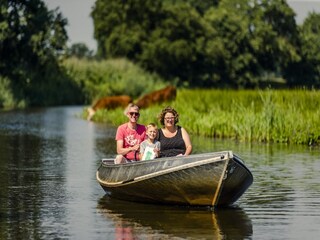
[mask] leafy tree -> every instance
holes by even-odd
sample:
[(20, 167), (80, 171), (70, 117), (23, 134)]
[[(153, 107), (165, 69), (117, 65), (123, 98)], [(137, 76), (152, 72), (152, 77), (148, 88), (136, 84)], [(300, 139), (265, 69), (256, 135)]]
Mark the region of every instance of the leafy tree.
[(136, 55), (141, 52), (141, 45), (143, 41), (145, 41), (149, 34), (154, 28), (158, 17), (161, 13), (162, 4), (162, 0), (128, 0), (124, 1), (114, 0), (97, 0), (91, 14), (94, 21), (94, 35), (98, 44), (98, 56), (109, 58), (114, 57), (127, 57), (130, 59), (134, 59)]
[(298, 85), (309, 86), (320, 86), (320, 23), (320, 13), (311, 12), (307, 17), (300, 28), (301, 50), (302, 59), (298, 63), (294, 63), (289, 66), (287, 72), (287, 78), (290, 86)]
[(299, 51), (300, 46), (298, 29), (294, 17), (296, 16), (285, 0), (265, 0), (255, 6), (255, 16), (260, 16), (260, 23), (257, 27), (257, 30), (254, 35), (255, 39), (261, 43), (256, 51), (259, 57), (259, 61), (263, 67), (265, 71), (269, 71), (277, 73), (283, 77), (285, 73), (285, 70), (290, 63), (299, 61), (301, 57)]
[(143, 43), (141, 56), (139, 55), (138, 60), (144, 67), (150, 71), (154, 71), (168, 79), (177, 79), (179, 84), (196, 85), (194, 84), (201, 85), (201, 79), (197, 77), (203, 68), (201, 60), (203, 58), (202, 43), (205, 29), (205, 25), (202, 19), (195, 9), (188, 4), (180, 3), (172, 6), (163, 8), (162, 17), (157, 24), (155, 29), (151, 33), (147, 41)]
[[(260, 86), (268, 80), (277, 81), (287, 79), (289, 83), (294, 85), (299, 82), (297, 72), (303, 72), (306, 68), (310, 73), (309, 82), (313, 81), (311, 75), (316, 74), (317, 59), (310, 57), (310, 49), (306, 49), (302, 44), (311, 44), (308, 39), (303, 40), (295, 21), (295, 14), (285, 0), (218, 0), (214, 1), (174, 0), (157, 1), (129, 0), (124, 1), (116, 0), (97, 0), (96, 5), (92, 14), (95, 24), (95, 36), (98, 42), (98, 54), (104, 58), (121, 57), (126, 57), (150, 71), (155, 71), (163, 77), (170, 79), (181, 85), (206, 87), (219, 86), (228, 86), (244, 88), (251, 88)], [(313, 64), (309, 64), (310, 60)]]
[(285, 1), (278, 0), (266, 1), (230, 0), (221, 1), (217, 9), (212, 9), (206, 13), (205, 18), (212, 28), (216, 30), (216, 34), (208, 37), (207, 48), (209, 59), (214, 67), (213, 78), (233, 86), (253, 87), (258, 86), (264, 75), (268, 75), (268, 73), (275, 73), (280, 77), (284, 75), (284, 70), (290, 62), (299, 60), (299, 54), (297, 50), (299, 36), (294, 19), (294, 13), (288, 6)]
[(248, 19), (245, 19), (242, 14), (235, 14), (235, 9), (223, 6), (216, 9), (212, 9), (205, 14), (205, 18), (211, 29), (206, 38), (206, 50), (207, 62), (211, 65), (210, 72), (211, 83), (226, 86), (231, 86), (235, 87), (239, 86), (244, 86), (251, 81), (255, 81), (254, 74), (258, 72), (260, 68), (255, 57), (252, 52), (252, 47), (250, 44), (250, 36), (248, 26)]
[(201, 71), (201, 53), (201, 41), (203, 41), (203, 23), (199, 14), (190, 4), (178, 3), (171, 5), (166, 2), (162, 5), (162, 1), (137, 1), (133, 0), (125, 1), (114, 0), (108, 1), (98, 0), (92, 14), (95, 25), (95, 34), (98, 44), (98, 53), (106, 58), (115, 57), (126, 57), (135, 62), (140, 64), (150, 71), (154, 71), (163, 76), (169, 79), (177, 79), (178, 83), (184, 84), (182, 82), (193, 85), (193, 81), (197, 81), (195, 68), (198, 67), (197, 71)]
[[(63, 82), (64, 78), (63, 73), (58, 64), (57, 59), (64, 51), (68, 37), (65, 28), (67, 21), (57, 9), (53, 11), (49, 11), (43, 1), (39, 0), (1, 0), (0, 11), (1, 11), (0, 20), (1, 33), (0, 36), (0, 74), (10, 80), (10, 86), (16, 99), (25, 99), (30, 105), (41, 105), (57, 103), (58, 104), (63, 102), (71, 96), (69, 95), (64, 95), (56, 89), (67, 85), (71, 87), (69, 83)], [(66, 90), (66, 87), (61, 88)]]
[(219, 3), (221, 0), (183, 0), (167, 0), (163, 1), (171, 5), (179, 4), (184, 3), (190, 4), (200, 15), (203, 15), (206, 11), (212, 7), (217, 7)]
[(94, 57), (94, 53), (93, 50), (90, 50), (85, 43), (75, 43), (70, 46), (72, 47), (67, 48), (66, 55), (68, 57), (75, 57), (80, 59), (83, 58), (91, 59)]

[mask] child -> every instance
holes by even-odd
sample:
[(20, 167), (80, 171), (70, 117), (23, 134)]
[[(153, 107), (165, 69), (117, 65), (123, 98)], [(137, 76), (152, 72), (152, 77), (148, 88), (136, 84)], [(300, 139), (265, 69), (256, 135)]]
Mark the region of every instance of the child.
[(147, 125), (146, 130), (146, 134), (148, 138), (141, 143), (140, 146), (140, 159), (143, 160), (148, 160), (153, 159), (159, 156), (160, 146), (160, 142), (155, 140), (155, 139), (157, 136), (158, 130), (156, 124), (152, 123), (151, 123)]

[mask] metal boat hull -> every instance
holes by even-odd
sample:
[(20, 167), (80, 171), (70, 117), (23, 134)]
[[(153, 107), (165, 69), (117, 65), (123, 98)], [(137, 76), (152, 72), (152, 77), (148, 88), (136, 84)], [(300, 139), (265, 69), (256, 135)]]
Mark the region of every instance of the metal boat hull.
[(209, 206), (229, 205), (235, 202), (247, 189), (252, 184), (253, 180), (252, 174), (245, 166), (241, 160), (230, 151), (220, 152), (201, 154), (197, 154), (181, 157), (161, 158), (157, 159), (124, 164), (114, 164), (112, 159), (107, 159), (103, 160), (97, 172), (96, 176), (98, 181), (107, 194), (115, 198), (131, 201), (166, 204)]

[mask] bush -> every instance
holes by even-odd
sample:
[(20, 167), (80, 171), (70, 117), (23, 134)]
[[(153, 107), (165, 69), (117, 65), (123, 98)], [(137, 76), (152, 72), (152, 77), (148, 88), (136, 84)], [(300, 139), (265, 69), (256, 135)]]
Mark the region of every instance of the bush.
[(104, 96), (121, 95), (128, 95), (133, 98), (137, 98), (141, 95), (154, 90), (157, 89), (163, 88), (166, 84), (158, 75), (146, 72), (140, 67), (125, 59), (120, 59), (97, 61), (83, 59), (69, 58), (64, 61), (63, 65), (66, 69), (68, 75), (83, 89), (85, 98), (85, 104), (90, 104), (95, 100)]
[(26, 105), (27, 104), (23, 101), (18, 101), (15, 99), (10, 86), (10, 81), (8, 78), (4, 78), (0, 76), (0, 108), (8, 109), (17, 108), (24, 108)]

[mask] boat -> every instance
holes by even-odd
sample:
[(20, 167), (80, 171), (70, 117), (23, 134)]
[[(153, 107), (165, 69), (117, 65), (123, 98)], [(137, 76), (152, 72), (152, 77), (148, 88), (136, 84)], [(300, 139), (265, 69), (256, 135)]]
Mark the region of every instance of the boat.
[(114, 159), (102, 159), (101, 163), (96, 173), (96, 179), (109, 197), (130, 201), (148, 203), (201, 206), (210, 206), (214, 207), (231, 205), (237, 201), (249, 187), (253, 182), (253, 175), (245, 165), (242, 159), (231, 151), (216, 152), (195, 154), (185, 156), (168, 157), (120, 164), (114, 164)]

